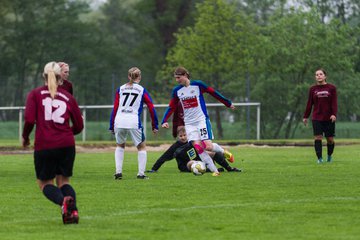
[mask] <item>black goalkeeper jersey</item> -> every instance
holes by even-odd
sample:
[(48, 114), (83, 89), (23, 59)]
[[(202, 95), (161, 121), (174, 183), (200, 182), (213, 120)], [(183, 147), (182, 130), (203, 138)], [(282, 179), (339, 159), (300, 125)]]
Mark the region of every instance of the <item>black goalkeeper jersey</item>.
[(201, 160), (197, 152), (191, 143), (190, 142), (180, 147), (175, 151), (174, 156), (176, 159), (178, 166), (179, 171), (188, 172), (191, 170), (188, 170), (187, 165), (187, 164), (190, 160), (201, 161)]
[[(177, 141), (156, 161), (152, 168), (152, 170), (158, 171), (157, 170), (167, 161), (169, 161), (175, 158), (177, 162), (178, 169), (182, 172), (189, 172), (191, 171), (187, 168), (187, 164), (190, 160), (201, 161), (201, 160), (197, 152), (193, 146), (190, 142), (186, 143), (182, 143), (181, 141)], [(221, 153), (217, 153), (212, 157), (215, 162), (226, 169), (231, 169), (231, 168)]]

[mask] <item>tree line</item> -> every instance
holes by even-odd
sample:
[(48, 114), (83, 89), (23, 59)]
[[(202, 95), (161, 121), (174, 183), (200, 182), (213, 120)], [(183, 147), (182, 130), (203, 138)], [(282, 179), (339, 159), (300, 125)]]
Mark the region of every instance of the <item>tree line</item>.
[[(359, 43), (360, 3), (355, 0), (300, 0), (296, 1), (276, 0), (140, 0), (108, 0), (98, 8), (91, 8), (91, 1), (71, 0), (1, 0), (0, 5), (0, 106), (24, 106), (28, 90), (43, 84), (41, 76), (44, 64), (50, 61), (64, 61), (70, 64), (70, 79), (74, 85), (74, 94), (80, 105), (111, 105), (116, 88), (127, 81), (127, 70), (134, 65), (142, 70), (143, 79), (142, 83), (152, 94), (155, 103), (168, 103), (172, 87), (176, 84), (171, 74), (175, 66), (184, 65), (195, 79), (201, 79), (217, 89), (235, 102), (261, 102), (261, 138), (291, 138), (301, 122), (309, 86), (314, 83), (314, 72), (319, 66), (328, 70), (328, 81), (338, 86), (339, 104), (339, 121), (348, 121), (359, 115), (359, 76), (360, 66)], [(217, 109), (214, 121), (221, 137), (221, 112)], [(235, 111), (235, 118), (243, 117), (244, 111)], [(0, 119), (5, 122), (8, 116), (1, 114)]]

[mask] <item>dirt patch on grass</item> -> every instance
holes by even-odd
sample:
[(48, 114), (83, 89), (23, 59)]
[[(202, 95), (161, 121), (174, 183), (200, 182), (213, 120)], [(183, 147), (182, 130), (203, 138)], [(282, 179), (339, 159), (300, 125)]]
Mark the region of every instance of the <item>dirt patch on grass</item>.
[[(114, 145), (105, 144), (103, 145), (99, 144), (95, 144), (97, 145), (77, 145), (76, 148), (76, 152), (79, 153), (97, 153), (110, 152), (114, 152), (116, 147), (114, 143)], [(0, 148), (0, 155), (15, 154), (32, 154), (34, 150), (31, 146), (31, 148), (23, 149), (22, 147), (2, 146)], [(154, 146), (148, 146), (146, 147), (148, 151), (157, 151), (162, 152), (167, 150), (171, 145), (172, 144), (160, 144), (162, 145)], [(138, 149), (134, 146), (126, 146), (126, 151), (134, 152)]]
[[(77, 146), (76, 147), (76, 151), (80, 153), (95, 153), (110, 152), (114, 152), (116, 147), (115, 145), (113, 146), (106, 145), (102, 146), (91, 146), (93, 147), (79, 145)], [(162, 144), (158, 146), (146, 146), (147, 151), (161, 151), (161, 152), (166, 150), (172, 145), (168, 144)], [(133, 152), (137, 151), (137, 148), (134, 146), (126, 146), (125, 150), (130, 152), (135, 151)]]
[[(276, 141), (272, 141), (244, 142), (240, 144), (235, 142), (219, 143), (223, 148), (227, 149), (235, 147), (255, 147), (260, 148), (269, 147), (306, 147), (313, 146), (313, 141), (309, 140), (304, 141), (290, 142)], [(96, 143), (92, 144), (86, 143), (81, 143), (76, 145), (76, 151), (79, 153), (93, 153), (114, 152), (116, 147), (115, 143)], [(0, 146), (0, 155), (9, 154), (33, 154), (33, 148), (24, 149), (20, 146)], [(146, 147), (147, 151), (154, 151), (163, 152), (167, 150), (171, 145), (171, 143), (159, 144), (155, 144), (149, 143)], [(348, 145), (359, 144), (359, 142), (347, 141), (343, 141), (341, 142), (337, 142), (337, 146), (344, 145)], [(126, 144), (126, 151), (137, 151), (137, 148), (131, 144)]]

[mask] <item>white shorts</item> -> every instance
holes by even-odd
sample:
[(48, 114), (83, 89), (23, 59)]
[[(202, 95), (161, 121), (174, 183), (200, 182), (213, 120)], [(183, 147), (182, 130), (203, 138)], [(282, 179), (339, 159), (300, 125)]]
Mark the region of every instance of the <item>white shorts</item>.
[(116, 142), (117, 144), (121, 144), (125, 143), (128, 135), (129, 133), (131, 137), (135, 146), (137, 146), (143, 142), (145, 141), (145, 136), (143, 132), (143, 128), (137, 129), (129, 129), (119, 128), (115, 128), (115, 134)]
[(185, 128), (188, 141), (210, 140), (213, 139), (213, 135), (210, 121), (208, 119), (204, 121), (199, 121), (194, 123), (188, 124), (185, 123)]

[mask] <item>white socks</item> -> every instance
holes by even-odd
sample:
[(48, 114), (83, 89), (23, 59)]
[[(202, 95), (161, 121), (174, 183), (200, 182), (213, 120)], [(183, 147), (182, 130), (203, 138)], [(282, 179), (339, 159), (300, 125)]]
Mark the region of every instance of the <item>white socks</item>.
[(147, 158), (147, 151), (145, 150), (141, 150), (143, 151), (138, 151), (138, 175), (140, 175), (141, 176), (146, 174), (144, 173), (146, 168)]
[(124, 148), (119, 147), (117, 146), (115, 150), (115, 159), (116, 173), (122, 173), (122, 169), (124, 157)]
[(212, 143), (213, 147), (213, 150), (211, 151), (215, 152), (224, 153), (224, 149), (221, 147), (216, 143)]
[[(116, 173), (122, 173), (123, 162), (124, 160), (124, 148), (118, 147), (116, 147), (115, 152), (115, 161)], [(146, 150), (142, 150), (144, 151), (138, 151), (138, 175), (145, 175), (144, 173), (146, 168), (147, 158), (147, 154)]]
[(199, 154), (199, 156), (201, 159), (206, 165), (210, 170), (212, 172), (218, 172), (218, 171), (212, 159), (206, 151), (202, 152), (204, 153)]

